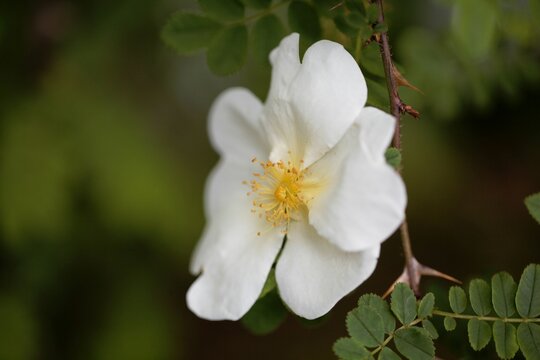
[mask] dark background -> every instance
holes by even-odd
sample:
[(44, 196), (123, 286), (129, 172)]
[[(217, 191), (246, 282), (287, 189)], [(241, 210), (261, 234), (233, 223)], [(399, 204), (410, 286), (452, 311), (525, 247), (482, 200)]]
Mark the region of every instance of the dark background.
[[(307, 324), (292, 316), (275, 333), (262, 337), (252, 335), (239, 323), (201, 321), (187, 310), (184, 297), (193, 278), (187, 270), (190, 255), (204, 225), (202, 198), (205, 178), (218, 159), (206, 135), (206, 114), (218, 92), (232, 85), (246, 86), (263, 99), (268, 85), (269, 69), (250, 63), (237, 75), (221, 79), (209, 73), (203, 54), (181, 58), (163, 45), (159, 33), (168, 16), (178, 8), (196, 9), (195, 2), (162, 0), (73, 1), (59, 0), (40, 1), (20, 0), (0, 3), (0, 359), (332, 359), (332, 342), (345, 334), (344, 316), (363, 292), (383, 293), (401, 271), (403, 259), (398, 236), (385, 241), (376, 274), (337, 307), (320, 325)], [(424, 93), (402, 89), (404, 99), (423, 113), (419, 120), (403, 117), (404, 174), (409, 196), (408, 217), (415, 255), (423, 262), (464, 280), (507, 269), (516, 279), (527, 264), (540, 261), (540, 226), (529, 216), (523, 204), (524, 197), (540, 190), (540, 119), (538, 112), (540, 93), (540, 1), (478, 1), (480, 8), (469, 9), (463, 1), (387, 1), (387, 14), (394, 54), (402, 73)], [(455, 337), (446, 334), (438, 344), (441, 356), (455, 358), (467, 355), (466, 334)], [(445, 282), (427, 280), (423, 286), (443, 293), (448, 286)], [(474, 16), (474, 24), (484, 30), (469, 27), (463, 16)], [(476, 357), (491, 358), (489, 351)]]

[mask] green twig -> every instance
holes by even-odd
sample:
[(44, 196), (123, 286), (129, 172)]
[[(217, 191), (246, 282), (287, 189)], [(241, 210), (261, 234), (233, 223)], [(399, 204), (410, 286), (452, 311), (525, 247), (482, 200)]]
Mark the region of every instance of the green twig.
[(465, 314), (460, 314), (438, 310), (434, 310), (433, 315), (439, 316), (450, 317), (458, 319), (465, 319), (469, 320), (474, 319), (485, 321), (500, 321), (510, 323), (521, 323), (534, 322), (532, 323), (540, 322), (540, 318), (503, 318), (484, 316), (469, 315)]

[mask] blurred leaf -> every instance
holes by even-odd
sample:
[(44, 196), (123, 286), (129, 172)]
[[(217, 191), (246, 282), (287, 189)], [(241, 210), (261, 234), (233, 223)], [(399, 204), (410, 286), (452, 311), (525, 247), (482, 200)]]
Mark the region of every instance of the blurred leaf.
[(520, 349), (527, 359), (540, 359), (540, 325), (531, 323), (521, 323), (517, 330), (517, 340), (519, 344)]
[(334, 344), (333, 349), (335, 354), (342, 360), (364, 360), (373, 359), (370, 352), (365, 348), (362, 344), (355, 340), (350, 338), (342, 338), (337, 340)]
[(481, 279), (475, 279), (470, 282), (469, 288), (469, 293), (471, 305), (475, 313), (480, 316), (485, 316), (489, 314), (492, 310), (491, 299), (491, 291), (490, 287), (487, 282)]
[(352, 27), (356, 29), (358, 29), (363, 26), (367, 25), (367, 23), (366, 18), (362, 14), (354, 12), (352, 12), (345, 16), (345, 18), (346, 22)]
[(272, 0), (241, 0), (242, 2), (245, 6), (257, 9), (264, 9), (269, 7), (272, 2)]
[(540, 223), (540, 193), (536, 193), (525, 198), (525, 204), (529, 212), (534, 219), (539, 223)]
[(382, 110), (387, 112), (389, 109), (389, 103), (388, 92), (385, 84), (383, 82), (385, 80), (380, 78), (376, 81), (366, 77), (366, 82), (368, 89), (368, 94), (367, 105), (376, 107)]
[(534, 318), (540, 316), (540, 265), (536, 264), (530, 264), (525, 269), (522, 275), (517, 290), (516, 299), (516, 307), (519, 314), (525, 318)]
[(366, 347), (375, 347), (381, 344), (384, 340), (384, 324), (380, 315), (372, 308), (366, 305), (360, 305), (355, 309), (348, 313), (346, 320), (347, 330), (349, 334), (353, 339), (357, 340)]
[(468, 321), (467, 329), (469, 341), (471, 346), (475, 351), (479, 351), (487, 345), (491, 339), (491, 327), (487, 322), (476, 319), (472, 319)]
[(379, 33), (383, 33), (388, 31), (388, 25), (387, 27), (386, 23), (378, 23), (374, 26), (373, 30), (374, 32)]
[(294, 1), (289, 5), (288, 12), (288, 21), (290, 28), (293, 32), (298, 32), (301, 36), (301, 40), (305, 43), (312, 43), (320, 39), (322, 31), (317, 12), (313, 6), (305, 2), (299, 1)]
[(410, 360), (432, 360), (435, 354), (435, 348), (432, 340), (425, 330), (415, 327), (412, 327), (399, 329), (395, 332), (394, 342), (398, 351)]
[(423, 320), (422, 322), (422, 326), (427, 332), (432, 339), (436, 339), (440, 336), (439, 335), (435, 327), (431, 321), (427, 320)]
[(261, 335), (270, 333), (279, 327), (286, 319), (288, 312), (284, 306), (276, 290), (270, 292), (265, 296), (259, 299), (249, 311), (241, 319), (243, 325), (255, 334)]
[(247, 28), (243, 25), (238, 25), (223, 30), (217, 35), (211, 43), (207, 55), (207, 61), (210, 68), (216, 75), (229, 75), (239, 70), (244, 64), (246, 60), (248, 43), (248, 35)]
[(495, 312), (501, 317), (506, 318), (510, 317), (516, 312), (515, 303), (515, 297), (517, 289), (517, 285), (511, 275), (505, 272), (501, 272), (494, 275), (491, 280), (492, 294), (492, 301)]
[(382, 63), (380, 50), (379, 49), (379, 45), (375, 42), (373, 42), (368, 45), (362, 48), (360, 59), (360, 65), (366, 69), (369, 72), (374, 75), (384, 78), (385, 76), (384, 68)]
[(354, 27), (349, 24), (345, 17), (346, 16), (342, 14), (340, 15), (339, 15), (334, 18), (334, 22), (338, 30), (344, 34), (347, 35), (352, 38), (352, 37), (356, 36), (357, 32), (358, 32), (357, 28)]
[(244, 16), (244, 6), (240, 1), (236, 0), (198, 0), (199, 4), (204, 12), (220, 20), (222, 19), (227, 21), (232, 20), (241, 20)]
[(189, 53), (209, 46), (212, 40), (223, 26), (220, 23), (201, 15), (178, 12), (171, 16), (163, 28), (161, 35), (163, 40), (166, 44), (180, 53)]
[(344, 11), (344, 7), (340, 0), (313, 0), (313, 3), (317, 9), (319, 13), (324, 16), (333, 18), (339, 15), (342, 15)]
[(449, 291), (449, 301), (451, 309), (456, 313), (460, 313), (464, 312), (467, 306), (467, 298), (465, 292), (461, 287), (457, 286), (452, 286)]
[(275, 270), (276, 269), (272, 268), (269, 273), (266, 280), (260, 295), (259, 294), (259, 298), (261, 298), (265, 296), (272, 291), (277, 288), (277, 284), (275, 276)]
[(269, 58), (269, 54), (274, 48), (278, 46), (285, 33), (285, 29), (282, 23), (277, 16), (271, 14), (263, 17), (256, 22), (253, 28), (251, 41), (254, 54), (257, 61), (266, 65), (270, 65)]
[(377, 312), (381, 317), (384, 323), (385, 332), (389, 334), (394, 331), (395, 327), (395, 318), (391, 312), (387, 302), (377, 295), (373, 294), (364, 294), (359, 298), (358, 305), (361, 306), (369, 306)]
[(348, 10), (352, 12), (356, 12), (361, 14), (365, 14), (366, 9), (365, 9), (363, 1), (353, 0), (345, 0), (345, 4)]
[(447, 331), (451, 331), (455, 330), (457, 324), (455, 319), (451, 317), (445, 317), (444, 320), (444, 326)]
[(400, 322), (405, 325), (410, 324), (416, 317), (416, 299), (412, 291), (409, 286), (403, 283), (398, 283), (395, 287), (391, 295), (391, 308), (394, 313)]
[(402, 158), (400, 150), (396, 148), (392, 147), (390, 147), (385, 151), (385, 155), (386, 161), (389, 165), (395, 168), (397, 168), (400, 166)]
[(38, 358), (37, 328), (32, 315), (28, 308), (19, 300), (14, 297), (3, 295), (0, 299), (0, 359), (13, 360), (31, 360)]
[(401, 359), (394, 351), (387, 347), (384, 347), (381, 351), (379, 355), (378, 360), (399, 360)]
[(499, 357), (503, 359), (509, 359), (513, 358), (515, 354), (519, 349), (516, 339), (516, 330), (514, 326), (509, 323), (505, 323), (499, 320), (496, 320), (493, 325), (493, 337), (495, 344), (496, 350)]
[(492, 2), (485, 0), (477, 0), (473, 1), (467, 0), (456, 0), (453, 4), (453, 12), (451, 29), (453, 35), (458, 42), (461, 49), (474, 58), (483, 58), (489, 54), (494, 45), (496, 25), (496, 13), (495, 8)]
[(375, 3), (371, 3), (368, 7), (366, 11), (367, 19), (370, 24), (372, 24), (378, 21), (379, 13), (378, 5)]

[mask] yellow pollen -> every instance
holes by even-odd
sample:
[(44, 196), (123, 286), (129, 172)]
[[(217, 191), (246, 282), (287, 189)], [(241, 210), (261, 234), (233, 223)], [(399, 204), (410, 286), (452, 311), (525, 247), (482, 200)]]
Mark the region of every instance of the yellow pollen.
[(258, 173), (253, 173), (255, 180), (243, 183), (250, 185), (251, 191), (247, 194), (254, 197), (252, 202), (253, 206), (252, 212), (256, 213), (259, 217), (264, 218), (273, 227), (287, 227), (291, 220), (295, 220), (306, 203), (303, 192), (305, 171), (302, 167), (303, 160), (298, 167), (289, 161), (287, 163), (280, 161), (275, 163), (268, 161), (259, 163), (263, 171)]

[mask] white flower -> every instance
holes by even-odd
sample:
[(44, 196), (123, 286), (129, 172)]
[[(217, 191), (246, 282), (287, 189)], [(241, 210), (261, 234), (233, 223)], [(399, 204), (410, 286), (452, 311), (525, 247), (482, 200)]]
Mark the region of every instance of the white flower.
[(215, 101), (209, 116), (210, 140), (222, 158), (209, 177), (206, 188), (205, 207), (208, 223), (192, 259), (191, 270), (194, 274), (202, 273), (187, 292), (187, 302), (190, 309), (200, 317), (212, 320), (236, 320), (242, 317), (256, 301), (279, 252), (284, 246), (276, 264), (276, 279), (281, 298), (292, 311), (307, 319), (317, 318), (329, 311), (339, 300), (368, 278), (374, 272), (382, 242), (392, 234), (403, 220), (406, 201), (405, 187), (400, 177), (385, 161), (384, 154), (393, 134), (395, 122), (393, 117), (375, 108), (365, 106), (367, 90), (364, 78), (355, 61), (341, 45), (330, 41), (319, 41), (308, 49), (301, 64), (299, 59), (298, 34), (291, 34), (270, 55), (273, 68), (270, 92), (264, 105), (248, 90), (237, 88), (227, 90)]

